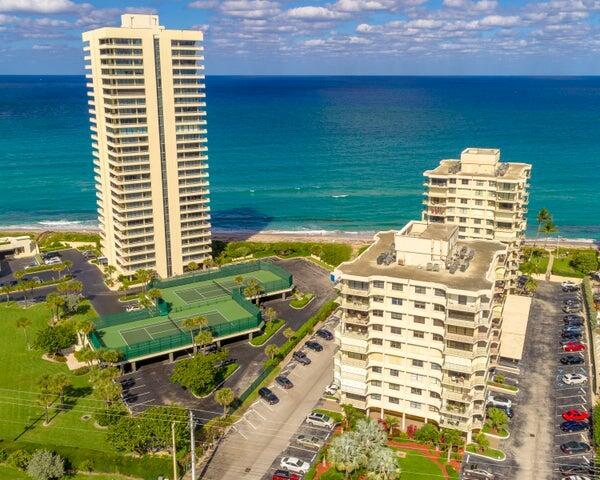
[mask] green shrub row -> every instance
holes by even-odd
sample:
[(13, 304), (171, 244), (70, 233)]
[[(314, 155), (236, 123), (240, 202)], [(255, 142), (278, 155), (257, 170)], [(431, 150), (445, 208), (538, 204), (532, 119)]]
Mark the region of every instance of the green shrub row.
[(593, 409), (592, 415), (592, 419), (593, 435), (594, 444), (596, 448), (600, 447), (600, 404), (596, 404)]
[(585, 277), (582, 282), (584, 300), (587, 315), (590, 322), (591, 327), (593, 328), (597, 326), (597, 313), (594, 304), (592, 285), (590, 277)]
[(264, 331), (261, 335), (256, 336), (251, 339), (250, 342), (253, 346), (261, 346), (265, 343), (284, 325), (285, 321), (281, 319), (277, 319), (266, 323)]
[(65, 459), (68, 468), (85, 471), (90, 470), (95, 472), (112, 473), (137, 477), (150, 480), (154, 480), (160, 476), (168, 477), (172, 471), (172, 465), (170, 457), (157, 457), (145, 456), (137, 457), (67, 446), (57, 446), (24, 442), (11, 442), (3, 441), (1, 447), (8, 458), (13, 452), (20, 451), (32, 453), (38, 449), (44, 449), (51, 450)]
[(304, 337), (312, 333), (315, 325), (328, 318), (331, 313), (339, 306), (336, 302), (332, 300), (323, 305), (316, 314), (309, 318), (296, 332), (293, 337), (287, 340), (279, 349), (277, 353), (272, 360), (265, 361), (265, 367), (274, 366), (284, 359)]

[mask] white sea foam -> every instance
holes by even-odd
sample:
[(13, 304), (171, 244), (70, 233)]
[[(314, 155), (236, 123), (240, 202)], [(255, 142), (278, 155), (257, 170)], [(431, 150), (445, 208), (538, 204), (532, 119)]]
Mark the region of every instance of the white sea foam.
[(338, 195), (333, 195), (330, 197), (335, 198), (345, 198), (349, 196), (348, 194), (336, 194)]

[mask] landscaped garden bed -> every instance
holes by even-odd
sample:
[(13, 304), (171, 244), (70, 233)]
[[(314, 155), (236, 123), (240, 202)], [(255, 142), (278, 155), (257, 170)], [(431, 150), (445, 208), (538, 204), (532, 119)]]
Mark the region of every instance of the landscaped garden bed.
[(256, 347), (264, 345), (271, 337), (285, 325), (285, 321), (281, 319), (276, 319), (272, 321), (266, 322), (265, 328), (262, 334), (254, 337), (250, 341), (251, 344)]
[(552, 274), (560, 276), (569, 277), (582, 278), (591, 271), (595, 271), (599, 269), (598, 255), (596, 249), (579, 249), (559, 248), (554, 259), (552, 269)]
[(308, 305), (316, 296), (312, 293), (303, 293), (298, 291), (294, 293), (290, 302), (290, 306), (295, 309), (302, 309)]
[(497, 460), (503, 460), (507, 457), (502, 451), (494, 449), (490, 447), (487, 447), (483, 449), (476, 444), (468, 444), (465, 449), (470, 453)]

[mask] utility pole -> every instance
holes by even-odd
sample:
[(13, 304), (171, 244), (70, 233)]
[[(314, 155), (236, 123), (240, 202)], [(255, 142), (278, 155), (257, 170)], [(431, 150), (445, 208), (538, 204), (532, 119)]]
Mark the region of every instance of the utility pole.
[(195, 425), (193, 413), (190, 409), (189, 413), (190, 419), (190, 425), (191, 447), (191, 472), (192, 480), (196, 480), (196, 470), (195, 447), (195, 434), (194, 436)]
[(177, 480), (178, 476), (177, 475), (177, 470), (176, 449), (176, 445), (175, 428), (175, 424), (173, 421), (171, 425), (172, 439), (172, 448), (173, 470), (173, 480)]

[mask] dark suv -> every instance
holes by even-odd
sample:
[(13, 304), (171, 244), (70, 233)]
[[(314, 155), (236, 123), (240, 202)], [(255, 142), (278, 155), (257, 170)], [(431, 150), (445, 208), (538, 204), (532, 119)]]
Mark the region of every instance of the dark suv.
[(316, 331), (316, 335), (321, 338), (328, 341), (333, 340), (334, 336), (333, 335), (329, 330), (325, 329), (319, 329)]
[(303, 352), (301, 351), (297, 351), (293, 353), (293, 359), (294, 359), (299, 363), (303, 365), (309, 365), (311, 362), (310, 358)]
[(310, 340), (310, 341), (305, 342), (305, 347), (316, 352), (321, 352), (323, 349), (322, 345), (319, 343), (315, 341)]
[(270, 389), (266, 387), (263, 387), (259, 389), (259, 396), (262, 398), (271, 405), (273, 405), (279, 402), (278, 398)]

